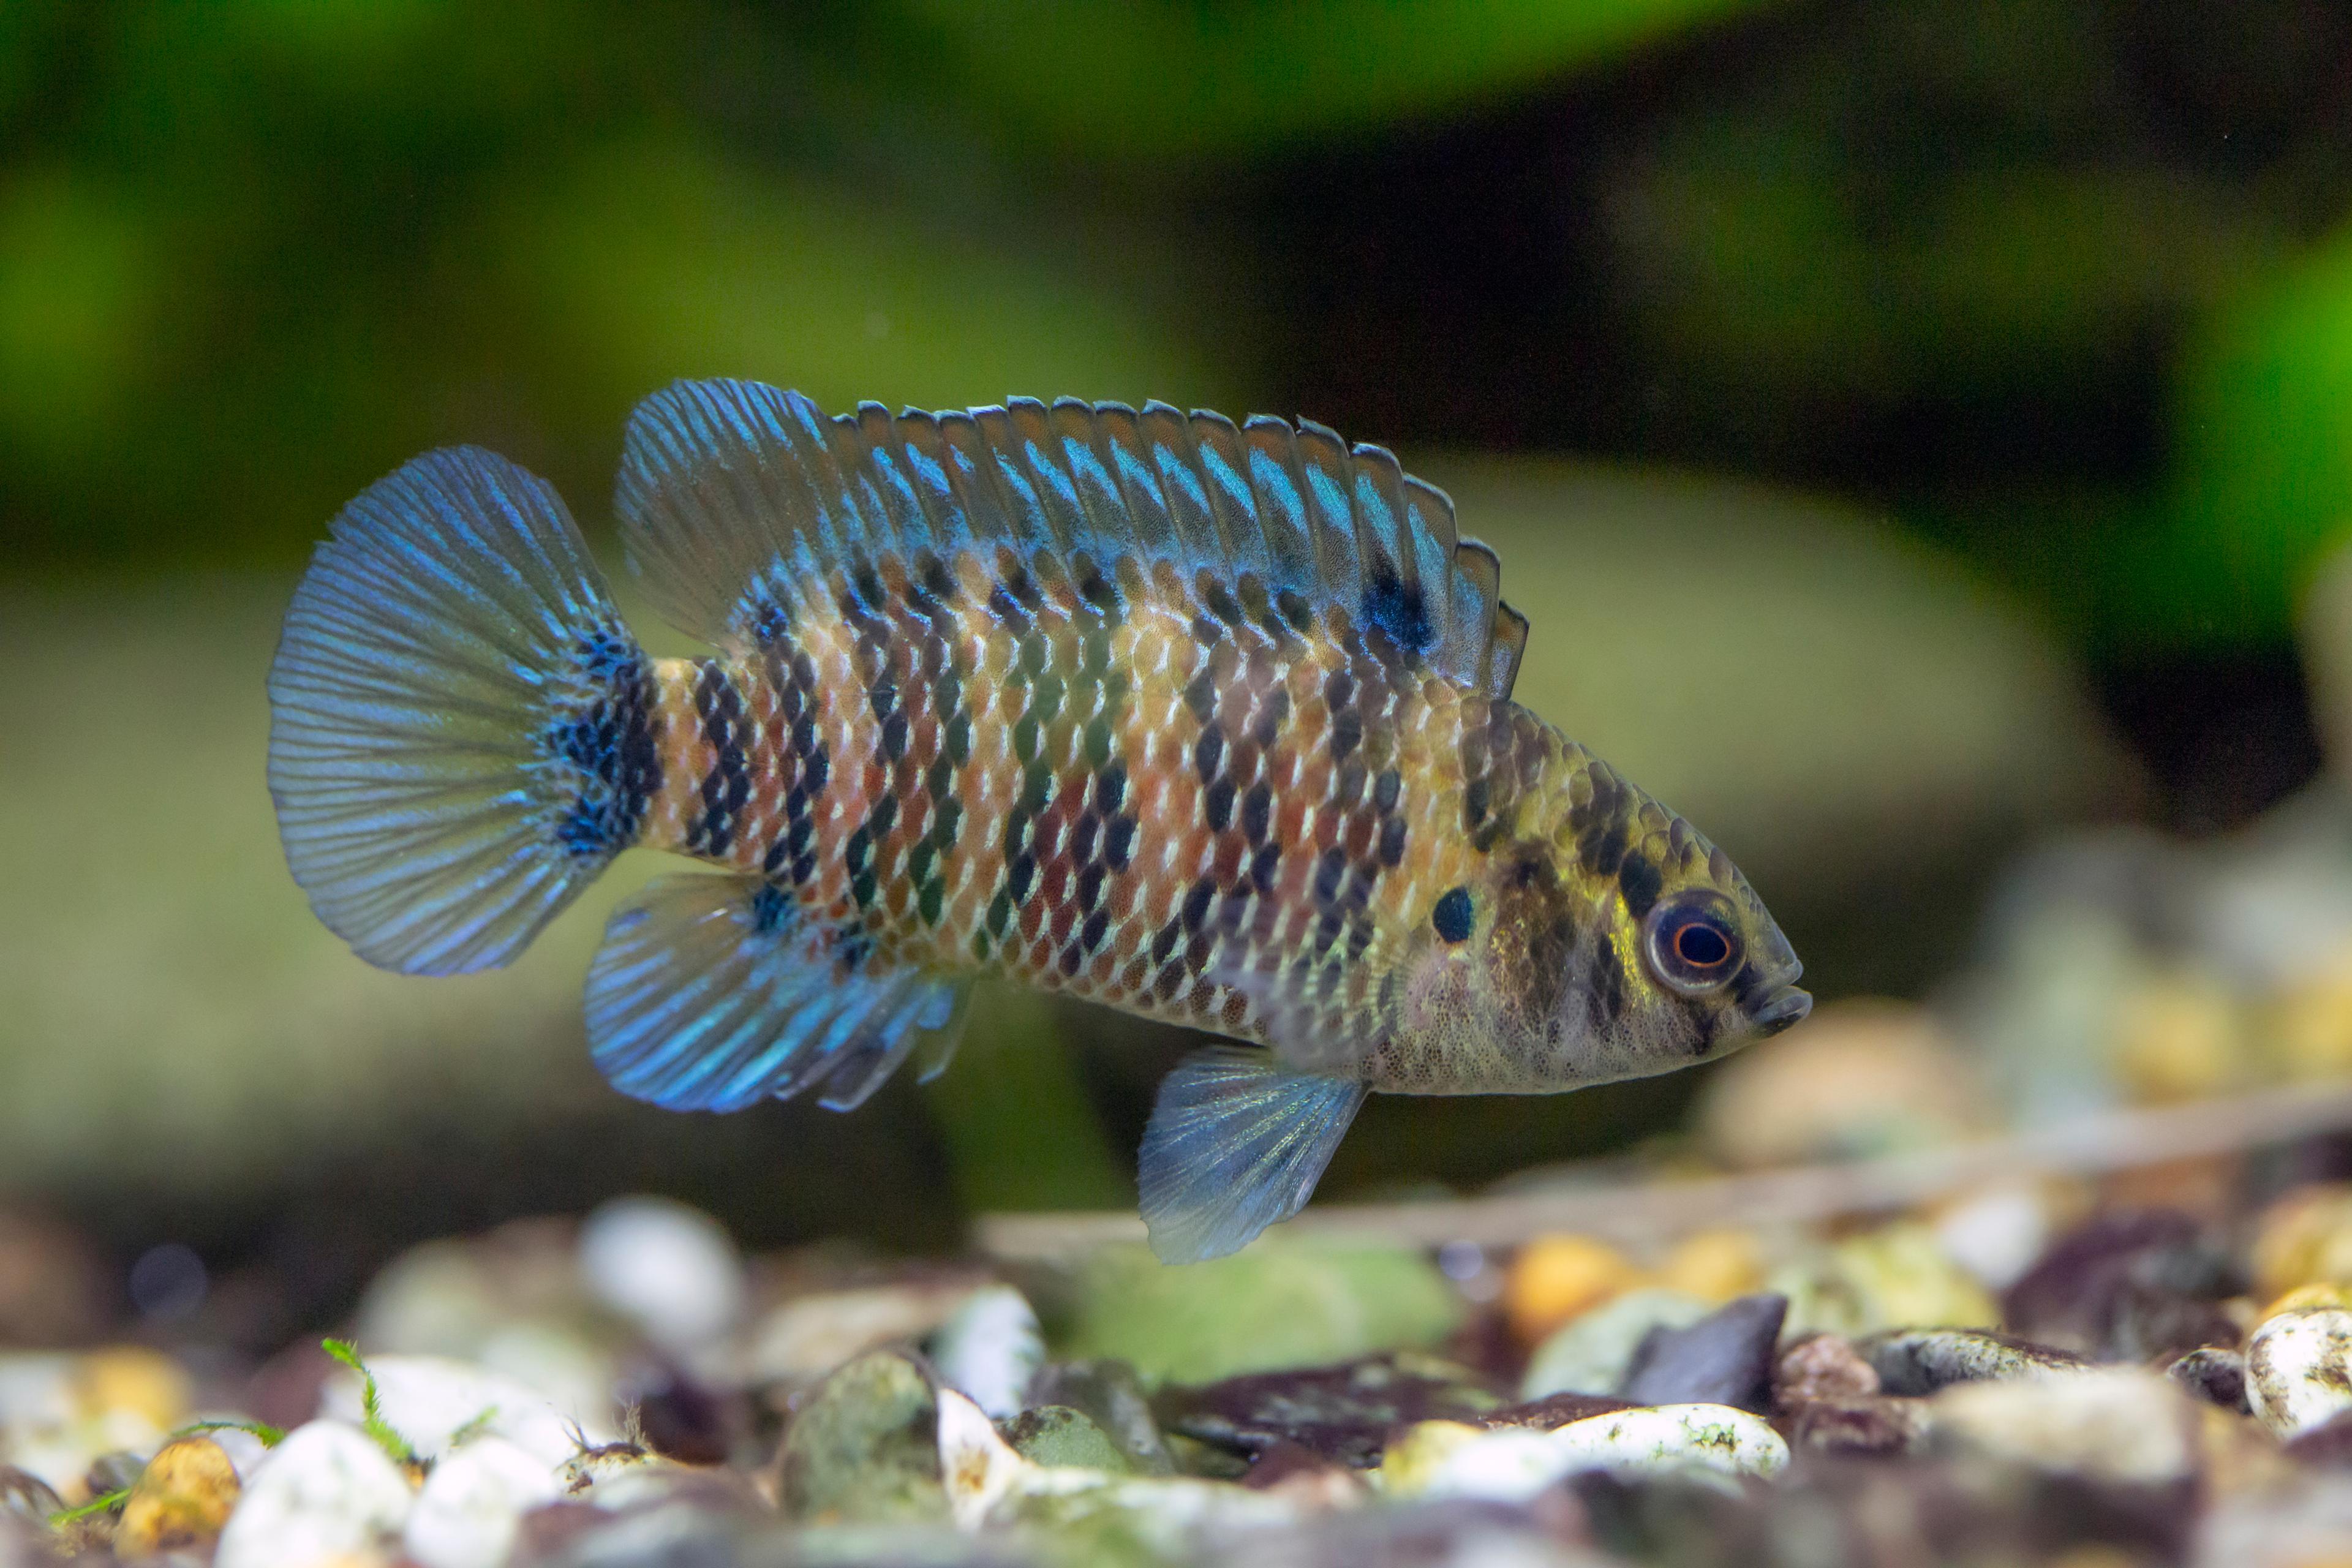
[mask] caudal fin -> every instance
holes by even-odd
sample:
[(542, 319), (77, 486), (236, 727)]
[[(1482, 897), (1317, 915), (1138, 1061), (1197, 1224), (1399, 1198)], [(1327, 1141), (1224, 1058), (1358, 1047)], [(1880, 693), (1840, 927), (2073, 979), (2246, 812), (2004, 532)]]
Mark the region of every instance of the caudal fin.
[(454, 973), (505, 965), (636, 835), (660, 775), (651, 668), (619, 618), (592, 557), (552, 488), (512, 463), (478, 448), (454, 448), (420, 457), (367, 489), (337, 517), (290, 605), (268, 682), (273, 715), (268, 775), (289, 865), (321, 920), (368, 962), (407, 973)]

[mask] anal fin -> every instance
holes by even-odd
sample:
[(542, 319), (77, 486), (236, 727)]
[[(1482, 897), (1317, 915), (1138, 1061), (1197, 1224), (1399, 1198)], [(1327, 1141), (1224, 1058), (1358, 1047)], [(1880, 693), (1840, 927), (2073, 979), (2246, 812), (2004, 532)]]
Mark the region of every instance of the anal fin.
[(1214, 1045), (1188, 1056), (1164, 1080), (1144, 1136), (1140, 1159), (1141, 1210), (1155, 1254), (1167, 1264), (1199, 1261), (1236, 1252), (1269, 1226), (1290, 1217), (1304, 1205), (1363, 1101), (1367, 1086), (1350, 1078), (1285, 1071), (1264, 1049)]
[(688, 874), (660, 879), (614, 912), (590, 972), (585, 1008), (592, 1057), (609, 1082), (624, 1094), (673, 1110), (731, 1110), (821, 1086), (825, 1107), (846, 1110), (864, 1101), (919, 1046), (936, 1054), (952, 1047), (939, 1037), (959, 1021), (958, 984), (878, 962), (850, 934), (808, 919), (787, 889), (755, 878)]

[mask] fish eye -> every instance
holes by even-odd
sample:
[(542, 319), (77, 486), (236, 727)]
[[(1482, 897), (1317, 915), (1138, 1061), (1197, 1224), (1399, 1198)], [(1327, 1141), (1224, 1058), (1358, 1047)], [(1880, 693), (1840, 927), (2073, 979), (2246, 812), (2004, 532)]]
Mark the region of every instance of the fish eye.
[(1701, 994), (1725, 985), (1739, 967), (1742, 946), (1738, 928), (1723, 899), (1710, 892), (1696, 889), (1660, 904), (1650, 917), (1646, 945), (1651, 966), (1664, 983), (1685, 994)]

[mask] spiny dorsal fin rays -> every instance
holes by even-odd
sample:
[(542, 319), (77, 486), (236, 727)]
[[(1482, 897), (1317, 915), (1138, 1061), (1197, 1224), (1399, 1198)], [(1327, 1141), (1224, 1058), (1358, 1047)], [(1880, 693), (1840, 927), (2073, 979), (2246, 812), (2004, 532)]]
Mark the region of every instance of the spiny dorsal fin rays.
[[(1500, 562), (1493, 550), (1476, 539), (1458, 538), (1453, 551), (1456, 600), (1455, 621), (1457, 625), (1475, 623), (1487, 628), (1486, 647), (1478, 655), (1475, 685), (1492, 698), (1496, 696), (1493, 678), (1496, 654), (1502, 634), (1500, 620)], [(1499, 696), (1507, 697), (1507, 683)]]
[(1527, 617), (1509, 604), (1497, 599), (1493, 622), (1493, 636), (1481, 681), (1489, 697), (1497, 701), (1509, 700), (1525, 650), (1529, 626)]
[(1229, 588), (1253, 574), (1274, 604), (1339, 607), (1358, 627), (1465, 686), (1494, 690), (1492, 646), (1502, 620), (1491, 552), (1463, 550), (1444, 493), (1404, 474), (1389, 451), (1365, 444), (1350, 448), (1324, 426), (1255, 416), (1241, 428), (1212, 413), (1023, 399), (963, 414), (889, 413), (876, 403), (828, 420), (804, 396), (749, 382), (679, 383), (646, 400), (631, 419), (616, 500), (633, 565), (664, 613), (681, 627), (727, 647), (752, 641), (767, 606), (794, 607), (811, 577), (896, 553), (903, 562), (1001, 541), (1030, 563), (1070, 563), (1082, 552), (1106, 574), (1120, 558), (1166, 562)]

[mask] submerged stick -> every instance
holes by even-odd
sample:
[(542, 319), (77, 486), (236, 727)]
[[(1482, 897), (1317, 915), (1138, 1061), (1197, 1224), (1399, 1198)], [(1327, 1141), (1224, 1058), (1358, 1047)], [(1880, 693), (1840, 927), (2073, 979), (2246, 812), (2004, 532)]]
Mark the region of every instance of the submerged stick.
[[(2171, 1106), (2107, 1110), (2004, 1137), (1874, 1157), (1696, 1179), (1614, 1180), (1475, 1198), (1389, 1205), (1332, 1205), (1309, 1207), (1287, 1226), (1292, 1234), (1372, 1238), (1433, 1247), (1458, 1241), (1505, 1248), (1548, 1232), (1576, 1232), (1629, 1243), (1652, 1243), (1707, 1226), (1809, 1223), (1902, 1208), (1982, 1183), (2051, 1174), (2087, 1175), (2250, 1151), (2352, 1127), (2352, 1085), (2279, 1088)], [(1142, 1242), (1144, 1226), (1131, 1215), (1104, 1212), (983, 1215), (976, 1226), (982, 1249), (1005, 1259), (1053, 1258), (1110, 1242)]]

